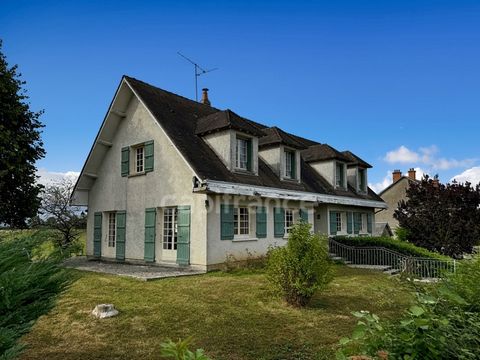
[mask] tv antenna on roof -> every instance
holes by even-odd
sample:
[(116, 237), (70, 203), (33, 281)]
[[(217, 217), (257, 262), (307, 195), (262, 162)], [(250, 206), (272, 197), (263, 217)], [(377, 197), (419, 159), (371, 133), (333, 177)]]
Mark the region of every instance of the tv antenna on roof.
[(218, 70), (218, 68), (214, 68), (207, 70), (206, 70), (199, 65), (195, 62), (179, 52), (176, 53), (179, 55), (189, 62), (194, 65), (195, 73), (195, 99), (198, 103), (198, 84), (197, 86), (198, 81), (198, 77), (205, 74), (213, 71)]

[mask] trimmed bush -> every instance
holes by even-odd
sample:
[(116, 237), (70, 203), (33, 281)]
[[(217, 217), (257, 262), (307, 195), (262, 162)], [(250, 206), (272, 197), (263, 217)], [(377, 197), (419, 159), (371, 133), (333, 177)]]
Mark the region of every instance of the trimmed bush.
[(293, 226), (289, 236), (287, 245), (283, 247), (271, 248), (267, 255), (267, 276), (276, 291), (290, 304), (294, 306), (305, 306), (316, 292), (324, 289), (333, 278), (332, 266), (328, 254), (326, 239), (310, 232), (311, 225), (301, 222)]
[(450, 260), (451, 258), (428, 250), (417, 246), (411, 243), (402, 241), (389, 237), (380, 237), (362, 236), (358, 237), (336, 236), (334, 240), (348, 246), (365, 247), (383, 247), (400, 253), (405, 255), (444, 260)]

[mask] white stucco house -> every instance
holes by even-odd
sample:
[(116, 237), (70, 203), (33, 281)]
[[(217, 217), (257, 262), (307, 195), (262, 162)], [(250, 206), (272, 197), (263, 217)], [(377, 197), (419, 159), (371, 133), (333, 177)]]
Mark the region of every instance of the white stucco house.
[(189, 267), (207, 270), (217, 268), (230, 254), (241, 261), (249, 253), (263, 255), (270, 246), (286, 245), (290, 227), (301, 219), (310, 223), (314, 232), (325, 234), (359, 235), (372, 233), (376, 209), (387, 206), (367, 185), (369, 164), (349, 151), (340, 152), (328, 145), (294, 135), (244, 118), (229, 110), (220, 110), (211, 106), (205, 89), (202, 102), (196, 102), (158, 88), (125, 75), (119, 85), (78, 179), (72, 197), (72, 204), (88, 206), (87, 251), (88, 258)]

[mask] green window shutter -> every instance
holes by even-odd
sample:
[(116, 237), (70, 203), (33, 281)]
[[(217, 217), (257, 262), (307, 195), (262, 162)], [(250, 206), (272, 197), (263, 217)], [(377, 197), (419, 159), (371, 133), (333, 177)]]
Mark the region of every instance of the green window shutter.
[(125, 260), (125, 253), (126, 231), (126, 211), (118, 211), (116, 214), (116, 245), (115, 243), (116, 249), (116, 259), (121, 261)]
[(371, 213), (367, 213), (367, 232), (370, 234), (372, 234), (372, 215)]
[(361, 221), (362, 221), (361, 217), (361, 213), (354, 213), (354, 232), (355, 234), (359, 234), (361, 226)]
[(348, 234), (352, 234), (353, 230), (353, 214), (352, 212), (348, 212), (346, 213), (347, 219), (347, 232)]
[(330, 219), (330, 235), (336, 235), (337, 233), (336, 213), (336, 212), (331, 211), (329, 215)]
[(145, 172), (150, 172), (154, 170), (154, 140), (145, 142), (144, 146), (145, 154), (145, 166), (144, 168)]
[(233, 240), (234, 236), (234, 206), (232, 205), (221, 204), (221, 215), (220, 213), (221, 221), (221, 240)]
[(256, 234), (257, 238), (266, 238), (267, 234), (267, 217), (266, 208), (264, 207), (257, 207), (256, 210)]
[(274, 208), (274, 237), (277, 238), (283, 238), (285, 234), (285, 210), (282, 208)]
[(102, 229), (102, 213), (100, 212), (95, 212), (94, 215), (94, 228), (93, 249), (93, 255), (96, 257), (101, 257), (101, 251)]
[(307, 223), (308, 223), (308, 211), (305, 209), (301, 209), (299, 210), (300, 220)]
[(145, 227), (144, 250), (144, 260), (147, 262), (151, 262), (155, 261), (155, 249), (156, 227), (156, 208), (147, 208), (145, 211)]
[(129, 147), (123, 147), (121, 151), (121, 176), (124, 177), (129, 175), (129, 156), (130, 158), (129, 151)]
[(190, 262), (190, 238), (191, 230), (190, 232), (191, 215), (190, 206), (178, 206), (177, 211), (177, 226), (178, 230), (177, 239), (177, 264), (182, 265), (188, 265)]
[(248, 171), (252, 171), (253, 163), (253, 154), (252, 143), (252, 139), (250, 139), (246, 141), (247, 143), (247, 169)]

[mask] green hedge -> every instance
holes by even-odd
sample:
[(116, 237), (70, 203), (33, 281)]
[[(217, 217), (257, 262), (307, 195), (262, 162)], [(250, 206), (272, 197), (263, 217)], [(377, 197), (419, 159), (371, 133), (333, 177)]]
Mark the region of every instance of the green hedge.
[(376, 247), (384, 247), (389, 249), (406, 255), (413, 256), (448, 260), (451, 258), (428, 250), (417, 246), (411, 243), (394, 239), (389, 237), (381, 237), (361, 236), (357, 237), (337, 236), (333, 239), (345, 245), (363, 247), (375, 246)]

